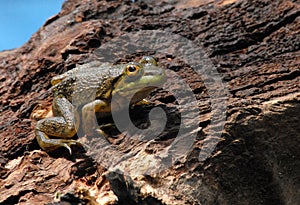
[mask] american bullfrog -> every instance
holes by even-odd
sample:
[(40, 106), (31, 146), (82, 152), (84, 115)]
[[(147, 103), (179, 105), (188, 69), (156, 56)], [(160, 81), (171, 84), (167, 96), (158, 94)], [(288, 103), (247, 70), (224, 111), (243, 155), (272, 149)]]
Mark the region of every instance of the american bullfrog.
[(65, 147), (71, 153), (71, 145), (82, 145), (77, 140), (71, 139), (76, 133), (80, 125), (85, 134), (92, 135), (99, 132), (97, 122), (95, 119), (95, 111), (104, 116), (110, 115), (112, 110), (115, 111), (124, 109), (125, 100), (130, 100), (130, 104), (136, 104), (142, 101), (157, 87), (161, 86), (165, 82), (166, 78), (164, 69), (160, 67), (153, 57), (149, 56), (145, 56), (138, 62), (131, 62), (126, 64), (114, 65), (106, 63), (94, 62), (84, 64), (55, 77), (51, 80), (53, 96), (52, 108), (53, 116), (39, 120), (36, 125), (35, 130), (36, 137), (40, 147), (46, 151), (52, 151), (60, 147)]

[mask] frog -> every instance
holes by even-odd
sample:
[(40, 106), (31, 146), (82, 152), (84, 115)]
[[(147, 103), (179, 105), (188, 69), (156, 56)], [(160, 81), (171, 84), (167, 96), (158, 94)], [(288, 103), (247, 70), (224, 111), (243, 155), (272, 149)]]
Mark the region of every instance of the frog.
[[(72, 155), (72, 146), (84, 146), (78, 140), (73, 139), (76, 134), (80, 126), (86, 135), (105, 134), (101, 131), (101, 127), (97, 121), (101, 121), (101, 117), (110, 116), (112, 111), (118, 111), (126, 108), (124, 106), (129, 99), (131, 105), (135, 105), (144, 102), (146, 97), (158, 87), (162, 86), (166, 80), (166, 76), (165, 69), (161, 67), (154, 57), (150, 56), (144, 56), (137, 62), (131, 62), (123, 64), (117, 64), (103, 63), (99, 61), (94, 61), (80, 65), (60, 75), (53, 77), (51, 81), (52, 86), (51, 89), (53, 95), (52, 108), (53, 116), (42, 119), (37, 122), (35, 128), (35, 136), (40, 147), (47, 152), (54, 151), (62, 147), (67, 149), (70, 155)], [(95, 121), (95, 113), (100, 113), (100, 119)]]

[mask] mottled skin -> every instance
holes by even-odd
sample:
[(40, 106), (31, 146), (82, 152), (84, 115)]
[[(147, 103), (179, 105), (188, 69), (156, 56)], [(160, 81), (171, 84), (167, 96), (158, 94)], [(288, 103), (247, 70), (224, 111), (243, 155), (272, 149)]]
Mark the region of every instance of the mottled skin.
[[(76, 133), (77, 128), (81, 125), (85, 134), (92, 135), (99, 132), (97, 123), (95, 119), (95, 112), (100, 112), (103, 116), (111, 114), (111, 110), (119, 110), (123, 108), (124, 101), (131, 97), (136, 93), (134, 98), (131, 99), (131, 104), (137, 103), (143, 100), (157, 86), (161, 86), (165, 81), (165, 73), (163, 69), (159, 67), (156, 61), (151, 56), (145, 56), (137, 63), (133, 62), (121, 65), (102, 64), (99, 62), (94, 62), (79, 66), (61, 75), (54, 77), (51, 82), (53, 86), (52, 89), (54, 97), (52, 107), (54, 117), (46, 118), (38, 121), (35, 130), (37, 140), (41, 148), (47, 151), (51, 151), (61, 147), (67, 148), (71, 154), (71, 145), (81, 145), (78, 141), (71, 139)], [(112, 101), (112, 95), (116, 100)]]

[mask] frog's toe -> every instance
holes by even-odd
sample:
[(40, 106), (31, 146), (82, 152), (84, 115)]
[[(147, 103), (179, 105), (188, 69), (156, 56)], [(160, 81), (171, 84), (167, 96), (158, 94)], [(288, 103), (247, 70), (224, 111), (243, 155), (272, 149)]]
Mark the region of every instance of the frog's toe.
[(96, 131), (97, 134), (101, 136), (108, 137), (108, 133), (107, 135), (101, 128), (97, 128)]
[(82, 143), (75, 140), (68, 140), (64, 142), (60, 145), (64, 147), (69, 151), (70, 155), (72, 155), (72, 151), (71, 146), (77, 146), (81, 147), (86, 148), (86, 147), (87, 146)]
[(70, 155), (72, 155), (72, 150), (69, 144), (65, 143), (62, 143), (61, 146), (65, 147), (69, 152)]
[(58, 146), (61, 147), (63, 147), (67, 149), (70, 155), (72, 155), (72, 151), (71, 146), (76, 145), (77, 145), (79, 144), (75, 142), (77, 141), (71, 140), (59, 140)]

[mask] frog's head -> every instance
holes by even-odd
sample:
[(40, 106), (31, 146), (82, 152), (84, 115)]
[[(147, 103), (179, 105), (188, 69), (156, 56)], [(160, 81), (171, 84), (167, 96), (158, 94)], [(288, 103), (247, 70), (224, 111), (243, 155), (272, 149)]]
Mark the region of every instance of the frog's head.
[(112, 93), (113, 96), (116, 95), (123, 97), (127, 99), (133, 97), (131, 100), (131, 103), (135, 103), (140, 101), (146, 97), (156, 88), (162, 86), (166, 79), (166, 75), (164, 69), (158, 66), (158, 64), (154, 58), (149, 56), (145, 56), (137, 63), (132, 62), (125, 65), (124, 70), (118, 80), (115, 84)]

